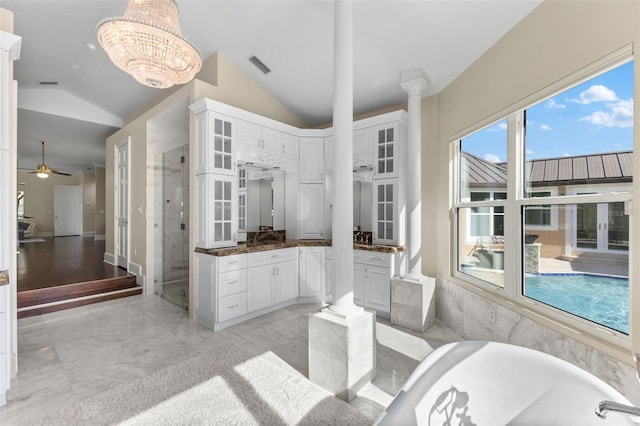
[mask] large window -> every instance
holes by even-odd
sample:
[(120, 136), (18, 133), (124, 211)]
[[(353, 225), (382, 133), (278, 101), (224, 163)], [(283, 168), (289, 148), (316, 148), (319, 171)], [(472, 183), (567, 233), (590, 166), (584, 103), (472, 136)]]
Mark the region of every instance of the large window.
[(629, 266), (630, 240), (628, 211), (632, 193), (633, 167), (633, 62), (618, 59), (618, 64), (611, 61), (603, 65), (599, 74), (577, 76), (573, 85), (568, 80), (564, 90), (512, 113), (498, 121), (454, 142), (456, 160), (454, 210), (457, 261), (455, 275), (483, 288), (498, 292), (507, 298), (529, 302), (540, 313), (578, 327), (607, 330), (608, 334), (620, 338), (629, 333)]

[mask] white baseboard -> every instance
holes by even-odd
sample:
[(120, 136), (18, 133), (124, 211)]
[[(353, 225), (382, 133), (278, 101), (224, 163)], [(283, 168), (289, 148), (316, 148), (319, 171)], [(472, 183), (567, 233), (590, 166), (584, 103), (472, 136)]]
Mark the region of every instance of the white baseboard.
[(48, 237), (52, 237), (54, 236), (53, 232), (41, 232), (34, 235), (37, 237), (44, 238)]
[(90, 237), (95, 236), (95, 231), (86, 231), (88, 232), (83, 232), (83, 237)]
[(136, 275), (136, 283), (139, 285), (144, 287), (145, 277), (142, 273), (142, 269), (141, 265), (131, 262), (129, 262), (128, 267), (128, 272), (132, 274)]
[(115, 266), (115, 258), (114, 254), (105, 252), (104, 255), (104, 262)]
[(94, 240), (105, 240), (105, 235), (94, 235)]

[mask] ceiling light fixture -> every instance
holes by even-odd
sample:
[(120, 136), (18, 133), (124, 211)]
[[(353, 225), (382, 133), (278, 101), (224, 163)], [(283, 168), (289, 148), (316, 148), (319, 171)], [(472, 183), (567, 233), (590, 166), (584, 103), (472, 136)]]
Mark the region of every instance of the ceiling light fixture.
[(107, 18), (97, 24), (97, 34), (100, 44), (115, 65), (132, 76), (140, 83), (154, 88), (166, 88), (191, 81), (202, 65), (201, 56), (197, 48), (182, 36), (178, 20), (178, 9), (174, 0), (129, 0), (124, 16)]

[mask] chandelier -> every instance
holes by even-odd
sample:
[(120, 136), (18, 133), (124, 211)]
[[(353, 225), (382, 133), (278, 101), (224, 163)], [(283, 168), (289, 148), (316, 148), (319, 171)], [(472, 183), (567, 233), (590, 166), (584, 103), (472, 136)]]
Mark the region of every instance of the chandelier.
[(182, 36), (178, 20), (178, 9), (174, 0), (129, 0), (124, 16), (107, 18), (97, 24), (97, 34), (99, 42), (114, 64), (132, 76), (140, 83), (154, 88), (168, 88), (175, 84), (183, 84), (189, 82), (201, 68), (202, 60), (198, 49)]

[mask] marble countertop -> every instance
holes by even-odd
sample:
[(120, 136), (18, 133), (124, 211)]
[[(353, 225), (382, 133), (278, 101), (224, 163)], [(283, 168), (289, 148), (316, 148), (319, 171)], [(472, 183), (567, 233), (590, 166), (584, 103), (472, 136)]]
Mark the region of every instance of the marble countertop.
[[(213, 249), (196, 248), (194, 252), (218, 256), (225, 256), (248, 253), (280, 249), (292, 247), (330, 247), (333, 241), (326, 239), (320, 239), (318, 240), (296, 240), (274, 241), (263, 241), (255, 243), (241, 243), (234, 247), (219, 248)], [(405, 246), (373, 245), (361, 244), (354, 243), (353, 248), (358, 250), (362, 250), (386, 253), (395, 253), (407, 250)]]

